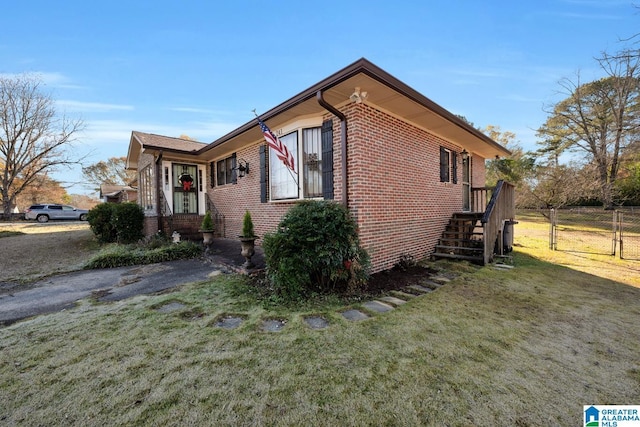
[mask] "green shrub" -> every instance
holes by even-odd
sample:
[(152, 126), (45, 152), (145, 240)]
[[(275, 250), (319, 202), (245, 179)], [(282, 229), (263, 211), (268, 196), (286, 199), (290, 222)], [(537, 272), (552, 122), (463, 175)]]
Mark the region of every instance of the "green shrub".
[(283, 218), (276, 232), (266, 234), (263, 245), (268, 277), (277, 293), (287, 299), (298, 299), (312, 292), (338, 292), (353, 291), (368, 280), (367, 270), (369, 259), (365, 250), (360, 246), (356, 223), (346, 208), (336, 203), (327, 201), (303, 201), (294, 206)]
[(87, 219), (91, 229), (100, 243), (111, 243), (115, 242), (124, 243), (131, 243), (136, 241), (143, 237), (144, 212), (141, 206), (130, 202), (120, 204), (108, 203), (104, 203), (97, 205), (88, 212)]
[(112, 268), (126, 266), (150, 264), (181, 259), (186, 259), (198, 257), (202, 253), (202, 249), (201, 245), (188, 241), (184, 241), (177, 244), (169, 243), (165, 246), (149, 249), (133, 245), (113, 245), (107, 248), (91, 260), (85, 265), (84, 269)]
[(142, 258), (143, 250), (139, 249), (135, 250), (123, 245), (109, 245), (98, 254), (91, 259), (84, 267), (86, 269), (111, 268), (144, 264), (140, 261)]
[(117, 238), (117, 234), (115, 229), (111, 220), (115, 204), (109, 203), (101, 203), (92, 208), (88, 213), (87, 219), (91, 229), (99, 242), (106, 243), (115, 242)]
[(241, 237), (250, 238), (257, 237), (255, 236), (254, 227), (250, 213), (247, 209), (246, 211), (243, 218), (243, 222), (242, 233)]
[(126, 203), (116, 204), (111, 218), (111, 222), (117, 233), (117, 242), (122, 243), (131, 243), (135, 242), (143, 237), (144, 217), (144, 209), (139, 205), (132, 202), (128, 202)]
[(148, 236), (138, 242), (138, 244), (141, 248), (152, 249), (170, 245), (174, 241), (161, 231), (159, 231), (152, 236)]
[(214, 231), (214, 225), (210, 211), (207, 211), (202, 221), (200, 229), (203, 231)]

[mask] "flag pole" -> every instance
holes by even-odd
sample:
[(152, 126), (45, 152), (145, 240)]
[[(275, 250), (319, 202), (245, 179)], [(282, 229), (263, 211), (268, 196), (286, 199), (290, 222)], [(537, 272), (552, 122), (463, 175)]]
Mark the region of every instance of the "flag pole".
[[(300, 191), (300, 187), (298, 181), (294, 175), (294, 172), (288, 167), (286, 167), (287, 170), (294, 181), (295, 184), (298, 189), (298, 191)], [(258, 120), (259, 122), (260, 120), (258, 114), (256, 113), (256, 109), (253, 109), (252, 111)], [(296, 175), (299, 175), (297, 174), (299, 173), (295, 172)]]

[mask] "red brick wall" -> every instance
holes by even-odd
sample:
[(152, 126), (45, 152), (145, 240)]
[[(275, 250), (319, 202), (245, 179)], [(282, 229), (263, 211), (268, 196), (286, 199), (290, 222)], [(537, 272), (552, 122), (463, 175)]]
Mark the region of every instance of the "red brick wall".
[(246, 210), (250, 211), (254, 224), (256, 234), (261, 237), (256, 243), (261, 244), (261, 238), (266, 232), (275, 230), (282, 217), (295, 202), (279, 202), (261, 203), (260, 186), (260, 169), (259, 144), (236, 151), (237, 158), (248, 162), (250, 169), (248, 174), (243, 177), (237, 179), (237, 184), (230, 184), (211, 188), (208, 182), (207, 191), (217, 210), (225, 216), (225, 238), (235, 238), (241, 233), (243, 217)]
[(204, 216), (193, 214), (175, 214), (170, 217), (162, 217), (162, 229), (167, 235), (171, 235), (175, 230), (181, 234), (181, 240), (202, 240), (202, 234), (199, 230)]
[(484, 187), (486, 182), (485, 180), (486, 176), (485, 159), (477, 156), (472, 156), (472, 187)]
[(349, 121), (348, 167), (349, 171), (349, 205), (359, 224), (361, 240), (371, 256), (373, 270), (378, 271), (390, 268), (397, 263), (402, 255), (411, 255), (418, 260), (431, 254), (446, 224), (453, 213), (462, 210), (461, 157), (458, 156), (458, 184), (440, 183), (439, 166), (440, 145), (460, 154), (461, 148), (365, 104), (353, 104), (348, 109)]
[(151, 236), (155, 234), (160, 230), (158, 218), (157, 216), (145, 216), (143, 226), (143, 232), (145, 236)]
[[(461, 159), (458, 155), (458, 184), (441, 183), (439, 179), (439, 147), (443, 146), (459, 154), (461, 148), (365, 104), (351, 104), (342, 109), (348, 119), (348, 167), (349, 181), (348, 190), (349, 208), (357, 220), (363, 245), (370, 252), (373, 272), (388, 269), (398, 262), (402, 255), (411, 255), (417, 259), (430, 255), (452, 213), (462, 209)], [(293, 202), (260, 203), (260, 165), (258, 144), (237, 152), (237, 156), (249, 162), (251, 172), (234, 184), (207, 189), (215, 205), (226, 218), (226, 237), (235, 238), (241, 231), (243, 214), (247, 209), (251, 212), (257, 234), (262, 236), (269, 231), (273, 231)], [(341, 178), (340, 121), (334, 117), (334, 194), (337, 201), (341, 199)], [(473, 186), (484, 184), (484, 164), (481, 158), (473, 158)]]

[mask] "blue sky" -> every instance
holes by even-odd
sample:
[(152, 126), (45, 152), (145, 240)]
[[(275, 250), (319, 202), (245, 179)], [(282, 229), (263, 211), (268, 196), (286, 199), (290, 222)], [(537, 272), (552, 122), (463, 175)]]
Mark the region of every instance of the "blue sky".
[[(70, 117), (83, 119), (86, 127), (73, 151), (79, 155), (88, 155), (88, 164), (126, 154), (131, 130), (175, 136), (183, 134), (208, 143), (252, 119), (252, 109), (264, 112), (363, 56), (453, 113), (463, 115), (477, 126), (495, 125), (515, 133), (524, 149), (535, 149), (535, 130), (547, 119), (542, 107), (560, 99), (558, 81), (579, 71), (584, 82), (602, 76), (594, 59), (604, 50), (617, 51), (622, 45), (619, 40), (639, 32), (640, 11), (631, 0), (441, 1), (335, 1), (311, 2), (285, 1), (110, 1), (106, 2), (33, 0), (5, 2), (2, 7), (2, 32), (0, 36), (0, 74), (39, 73), (60, 110)], [(54, 177), (66, 183), (81, 181), (80, 168), (59, 171)], [(80, 184), (67, 189), (71, 193), (88, 192)]]

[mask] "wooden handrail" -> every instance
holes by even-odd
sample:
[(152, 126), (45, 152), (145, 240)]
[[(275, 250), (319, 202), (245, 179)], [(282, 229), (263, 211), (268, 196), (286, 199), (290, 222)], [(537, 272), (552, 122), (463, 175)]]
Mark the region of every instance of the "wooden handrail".
[(472, 187), (471, 192), (472, 190), (472, 212), (484, 212), (488, 203), (490, 195), (494, 188), (492, 187)]
[(496, 248), (496, 242), (498, 245), (498, 253), (503, 254), (504, 249), (502, 239), (502, 234), (505, 221), (515, 219), (515, 186), (500, 179), (496, 185), (481, 221), (483, 225), (484, 255), (484, 263), (487, 264), (492, 260), (494, 252)]

